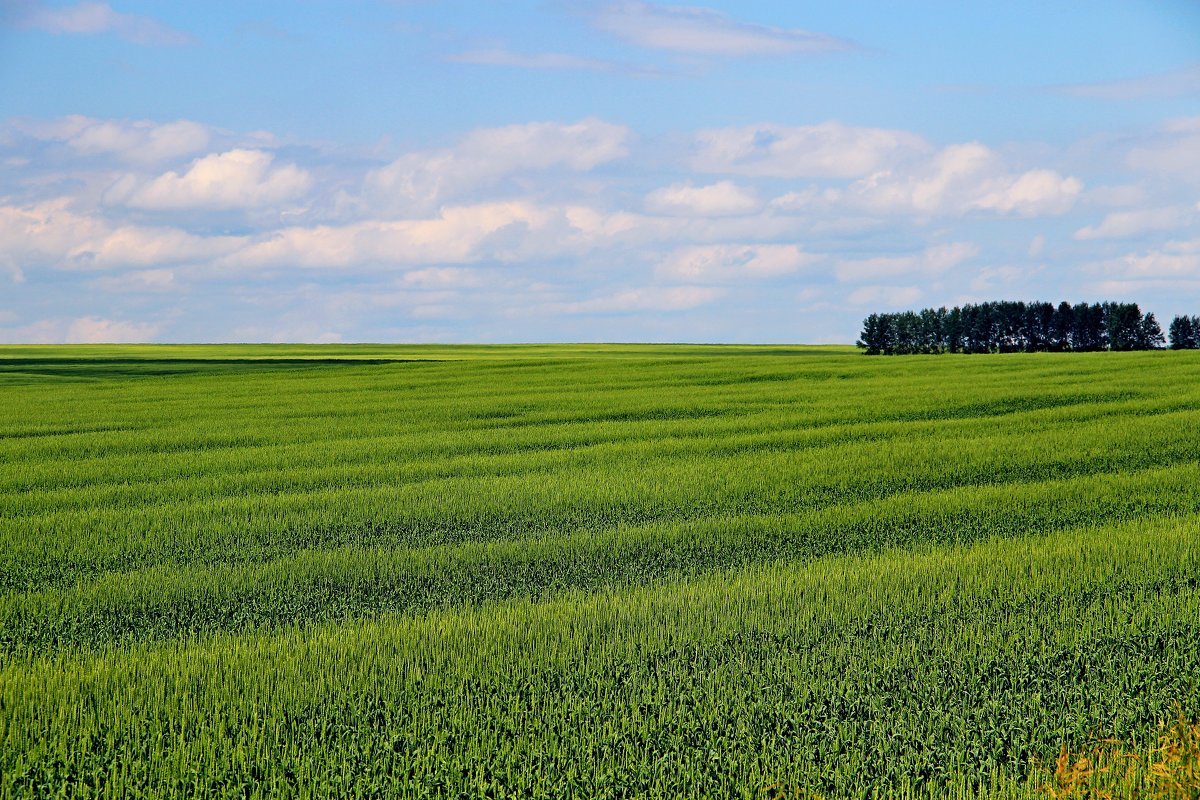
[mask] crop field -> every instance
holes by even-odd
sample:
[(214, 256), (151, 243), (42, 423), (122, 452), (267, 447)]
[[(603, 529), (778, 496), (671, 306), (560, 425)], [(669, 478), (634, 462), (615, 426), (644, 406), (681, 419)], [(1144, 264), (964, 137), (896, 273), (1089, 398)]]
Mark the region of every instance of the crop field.
[(1165, 726), (1200, 719), (1200, 352), (1170, 352), (862, 357), (849, 347), (719, 346), (262, 346), (0, 346), (0, 798), (19, 797), (705, 797), (1064, 796), (1065, 764), (1105, 739), (1133, 753), (1117, 795), (1197, 797), (1200, 787), (1152, 765)]

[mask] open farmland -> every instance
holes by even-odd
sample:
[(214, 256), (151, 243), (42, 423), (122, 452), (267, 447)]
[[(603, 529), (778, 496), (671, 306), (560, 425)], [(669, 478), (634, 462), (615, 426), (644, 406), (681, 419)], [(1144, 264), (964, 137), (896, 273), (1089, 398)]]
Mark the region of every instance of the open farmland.
[(601, 346), (180, 346), (0, 347), (0, 796), (772, 797), (1034, 793), (1037, 767), (1102, 736), (1148, 748), (1165, 720), (1200, 717), (1200, 356), (1186, 352), (860, 358), (851, 347)]

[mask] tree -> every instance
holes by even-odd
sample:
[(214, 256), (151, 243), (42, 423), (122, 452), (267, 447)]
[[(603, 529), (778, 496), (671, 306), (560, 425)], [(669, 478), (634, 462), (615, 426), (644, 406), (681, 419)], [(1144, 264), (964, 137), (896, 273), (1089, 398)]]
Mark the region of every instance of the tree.
[(1072, 336), (1072, 350), (1084, 352), (1104, 350), (1108, 344), (1105, 322), (1105, 310), (1101, 304), (1080, 303), (1074, 306)]
[(1103, 307), (1104, 317), (1104, 328), (1109, 348), (1115, 351), (1127, 351), (1138, 349), (1139, 337), (1142, 321), (1142, 314), (1137, 304), (1127, 303), (1105, 303)]
[(855, 343), (857, 347), (865, 349), (865, 355), (880, 355), (883, 351), (883, 342), (881, 334), (880, 314), (872, 313), (863, 321), (863, 328), (859, 338)]
[(1153, 313), (1147, 313), (1139, 324), (1136, 349), (1140, 350), (1159, 349), (1165, 345), (1165, 339), (1162, 330)]
[(1072, 350), (1072, 336), (1074, 328), (1074, 312), (1069, 302), (1062, 301), (1054, 312), (1051, 324), (1051, 349), (1062, 352)]
[(943, 325), (943, 334), (946, 347), (951, 353), (958, 353), (962, 351), (963, 345), (963, 333), (962, 312), (960, 308), (956, 306), (947, 312)]
[(1171, 349), (1200, 349), (1200, 317), (1176, 316), (1169, 325), (1169, 336)]
[(1026, 349), (1030, 352), (1041, 352), (1053, 349), (1055, 307), (1049, 302), (1036, 302), (1026, 305), (1026, 324), (1027, 338)]
[[(862, 332), (855, 344), (869, 355), (888, 354), (985, 353), (1119, 350), (1149, 350), (1163, 347), (1167, 340), (1153, 313), (1143, 314), (1138, 304), (1112, 302), (1072, 305), (1064, 301), (1056, 306), (1048, 302), (990, 301), (948, 309), (944, 307), (891, 313), (873, 313), (864, 319)], [(1174, 349), (1200, 348), (1200, 317), (1176, 317), (1170, 324), (1170, 346)]]

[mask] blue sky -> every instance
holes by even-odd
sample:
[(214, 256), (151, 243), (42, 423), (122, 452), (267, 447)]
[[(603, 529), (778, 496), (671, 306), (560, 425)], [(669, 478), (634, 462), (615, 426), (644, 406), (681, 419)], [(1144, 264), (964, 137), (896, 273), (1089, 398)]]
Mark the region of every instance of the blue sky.
[(1165, 320), (1177, 313), (1200, 313), (1200, 4), (1190, 0), (1062, 2), (713, 2), (691, 5), (622, 0), (479, 2), (379, 0), (201, 3), (0, 0), (0, 341), (691, 341), (850, 342), (867, 312), (996, 299), (1134, 300)]

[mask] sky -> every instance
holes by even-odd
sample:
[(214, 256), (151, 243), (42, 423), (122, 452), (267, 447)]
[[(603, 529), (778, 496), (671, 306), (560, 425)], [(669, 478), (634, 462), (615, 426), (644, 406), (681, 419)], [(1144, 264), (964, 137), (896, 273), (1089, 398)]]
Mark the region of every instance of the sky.
[(251, 0), (203, 2), (0, 0), (0, 342), (420, 342), (627, 341), (851, 343), (867, 313), (1005, 299), (1138, 302), (1165, 325), (1177, 313), (1200, 314), (1200, 3), (1195, 0), (900, 0), (656, 3), (645, 0)]

